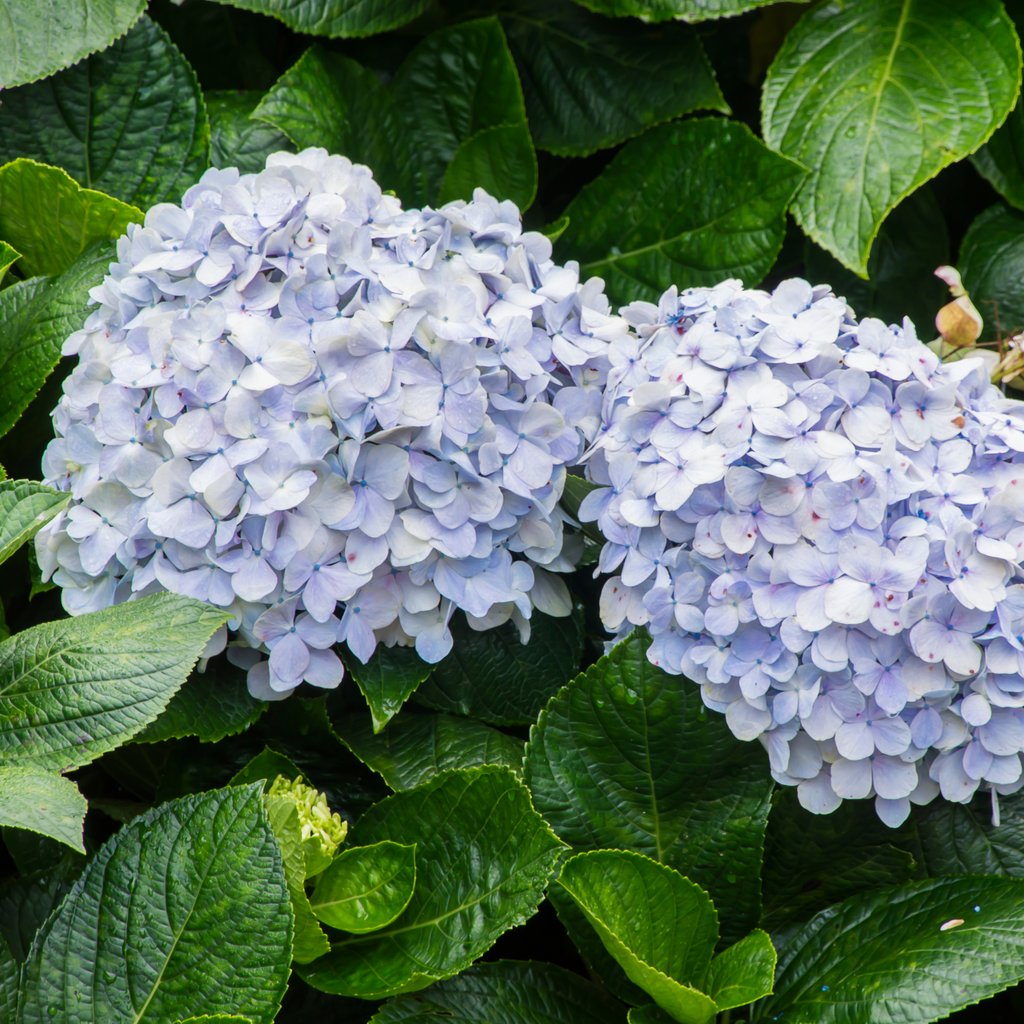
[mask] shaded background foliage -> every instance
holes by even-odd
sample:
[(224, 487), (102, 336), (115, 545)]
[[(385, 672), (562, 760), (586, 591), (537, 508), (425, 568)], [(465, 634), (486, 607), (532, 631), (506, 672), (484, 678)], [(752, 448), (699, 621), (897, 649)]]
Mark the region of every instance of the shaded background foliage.
[[(110, 239), (154, 202), (175, 202), (209, 165), (259, 170), (267, 153), (317, 144), (365, 163), (410, 206), (468, 197), (475, 184), (521, 204), (526, 226), (550, 234), (558, 257), (606, 279), (613, 301), (655, 297), (670, 284), (708, 284), (730, 275), (767, 287), (794, 274), (830, 284), (862, 315), (913, 319), (924, 341), (946, 296), (934, 267), (954, 262), (986, 321), (984, 339), (997, 344), (1024, 327), (1024, 110), (1019, 100), (1021, 3), (912, 0), (806, 4), (731, 0), (518, 0), (508, 2), (201, 0), (52, 0), (48, 5), (2, 0), (4, 53), (49, 19), (62, 28), (49, 51), (22, 44), (0, 77), (0, 313), (0, 461), (11, 478), (35, 479), (68, 360), (58, 363), (60, 341), (79, 325), (110, 257)], [(268, 714), (222, 657), (185, 681), (148, 674), (152, 710), (127, 727), (120, 707), (107, 708), (116, 741), (43, 766), (72, 768), (49, 827), (93, 861), (26, 830), (16, 808), (0, 824), (0, 935), (17, 962), (27, 961), (36, 935), (34, 1004), (12, 1007), (10, 963), (0, 958), (0, 1017), (64, 1021), (68, 1009), (44, 1010), (39, 992), (62, 973), (47, 957), (68, 923), (49, 916), (80, 877), (73, 899), (102, 901), (95, 855), (113, 834), (124, 838), (110, 870), (124, 901), (138, 876), (156, 885), (185, 870), (179, 861), (128, 864), (138, 835), (167, 833), (199, 852), (230, 811), (238, 847), (214, 865), (254, 895), (249, 931), (280, 947), (292, 941), (278, 912), (292, 850), (269, 842), (254, 790), (224, 788), (302, 773), (365, 844), (417, 842), (416, 827), (447, 800), (435, 775), (455, 768), (471, 799), (466, 830), (504, 800), (529, 802), (509, 772), (522, 772), (536, 810), (570, 849), (639, 851), (701, 883), (715, 898), (723, 944), (761, 925), (789, 955), (799, 983), (801, 928), (813, 937), (834, 904), (887, 885), (966, 886), (975, 873), (1024, 879), (1024, 797), (1005, 800), (1002, 825), (991, 826), (986, 806), (936, 803), (889, 831), (862, 805), (816, 820), (770, 783), (760, 747), (739, 745), (689, 685), (648, 667), (635, 647), (603, 662), (595, 582), (586, 566), (569, 579), (577, 607), (568, 622), (535, 614), (532, 643), (523, 647), (510, 626), (481, 635), (456, 621), (456, 651), (432, 671), (408, 651), (380, 649), (367, 667), (350, 661), (343, 686), (326, 697), (308, 688)], [(434, 1010), (406, 997), (387, 1004), (381, 1023), (488, 1007), (488, 996), (556, 991), (569, 1021), (626, 1019), (610, 993), (636, 1004), (649, 1001), (601, 944), (580, 908), (557, 886), (529, 918), (556, 844), (535, 818), (536, 868), (507, 867), (523, 890), (522, 906), (455, 954), (425, 938), (447, 969), (510, 957), (569, 969), (472, 968), (437, 987)], [(64, 619), (57, 591), (42, 584), (21, 532), (0, 541), (2, 636)], [(293, 975), (276, 1021), (367, 1021), (379, 1003), (320, 991)], [(37, 726), (1, 675), (0, 785), (47, 784), (10, 760)], [(1013, 989), (954, 1016), (960, 1021), (1019, 1020), (1024, 997)], [(280, 971), (259, 981), (267, 998), (237, 1003), (253, 1019), (269, 1019), (284, 990)], [(459, 867), (434, 833), (424, 840), (438, 884)], [(937, 1014), (989, 993), (994, 985), (938, 1001)], [(907, 106), (875, 81), (914, 83)], [(840, 83), (828, 107), (821, 88), (838, 62)], [(883, 73), (887, 48), (905, 32), (908, 45)], [(205, 641), (185, 623), (192, 659)], [(1012, 948), (974, 950), (1015, 962)], [(500, 830), (486, 837), (495, 849), (509, 839)], [(65, 711), (78, 698), (49, 694)], [(218, 919), (215, 898), (200, 910)]]

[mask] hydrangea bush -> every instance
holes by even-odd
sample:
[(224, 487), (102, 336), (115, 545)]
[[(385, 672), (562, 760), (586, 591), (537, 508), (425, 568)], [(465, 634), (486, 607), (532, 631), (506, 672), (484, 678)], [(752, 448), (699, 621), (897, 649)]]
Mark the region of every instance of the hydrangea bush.
[[(62, 585), (64, 608), (76, 615), (162, 589), (223, 606), (248, 649), (232, 648), (228, 657), (249, 669), (249, 690), (261, 699), (288, 696), (301, 681), (333, 689), (345, 671), (332, 646), (340, 640), (365, 663), (379, 642), (413, 644), (427, 662), (439, 662), (453, 647), (447, 622), (457, 607), (481, 630), (514, 618), (525, 642), (534, 606), (554, 616), (568, 615), (571, 599), (557, 574), (574, 568), (573, 551), (563, 547), (563, 513), (558, 505), (566, 472), (597, 429), (605, 342), (625, 326), (612, 315), (598, 278), (581, 285), (577, 265), (555, 266), (547, 237), (522, 230), (518, 209), (477, 191), (472, 202), (408, 211), (381, 190), (366, 168), (314, 149), (273, 155), (259, 175), (209, 169), (178, 206), (158, 204), (120, 240), (110, 275), (90, 295), (100, 306), (62, 350), (79, 358), (54, 417), (58, 438), (45, 452), (45, 482), (72, 492), (74, 502), (37, 535), (36, 550), (43, 576)], [(207, 654), (224, 648), (223, 629)]]

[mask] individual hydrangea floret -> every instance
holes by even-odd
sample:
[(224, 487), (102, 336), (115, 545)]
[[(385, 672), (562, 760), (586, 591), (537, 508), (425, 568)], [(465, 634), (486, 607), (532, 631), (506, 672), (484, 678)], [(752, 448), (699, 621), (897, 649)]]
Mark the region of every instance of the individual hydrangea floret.
[(789, 279), (770, 293), (744, 289), (739, 281), (663, 294), (659, 304), (635, 303), (621, 311), (635, 331), (611, 341), (599, 439), (583, 455), (589, 479), (600, 485), (583, 500), (579, 519), (596, 522), (606, 538), (597, 570), (614, 574), (602, 589), (601, 612), (605, 627), (619, 635), (645, 625), (652, 635), (650, 661), (699, 682), (705, 704), (723, 714), (736, 737), (765, 744), (776, 781), (797, 787), (802, 805), (818, 813), (832, 812), (844, 798), (874, 798), (879, 817), (892, 826), (938, 794), (960, 803), (986, 787), (998, 814), (997, 795), (1021, 788), (1024, 735), (1024, 586), (1019, 582), (1024, 541), (1024, 404), (1004, 398), (976, 359), (944, 364), (917, 338), (910, 320), (891, 327), (874, 318), (860, 320), (827, 288)]
[[(164, 589), (210, 602), (232, 613), (230, 659), (247, 669), (251, 693), (269, 700), (289, 695), (301, 682), (337, 687), (344, 669), (333, 645), (340, 641), (365, 662), (379, 643), (412, 645), (426, 661), (438, 662), (453, 646), (448, 623), (456, 607), (480, 630), (512, 619), (526, 639), (532, 609), (565, 616), (572, 606), (559, 573), (571, 570), (583, 545), (565, 534), (559, 501), (566, 471), (597, 431), (608, 339), (628, 335), (629, 325), (612, 313), (599, 279), (580, 284), (577, 264), (555, 265), (548, 238), (522, 229), (518, 209), (477, 190), (472, 201), (408, 211), (376, 185), (368, 169), (318, 149), (272, 155), (260, 175), (211, 168), (180, 204), (155, 206), (119, 240), (108, 278), (90, 294), (99, 307), (62, 350), (79, 358), (53, 416), (58, 437), (46, 450), (43, 473), (50, 484), (71, 491), (74, 501), (36, 540), (42, 574), (62, 586), (64, 607), (76, 615)], [(215, 654), (229, 638), (223, 629), (206, 652)]]

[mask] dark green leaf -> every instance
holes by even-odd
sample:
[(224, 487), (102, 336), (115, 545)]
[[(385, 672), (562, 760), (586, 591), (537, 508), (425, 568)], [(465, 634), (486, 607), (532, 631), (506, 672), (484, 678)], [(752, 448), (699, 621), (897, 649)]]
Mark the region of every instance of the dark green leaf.
[(561, 236), (567, 228), (569, 224), (569, 217), (563, 216), (545, 228), (544, 232), (553, 245)]
[(520, 75), (533, 140), (538, 148), (563, 156), (582, 156), (620, 143), (657, 124), (698, 109), (729, 111), (695, 33), (689, 26), (669, 23), (655, 28), (631, 20), (612, 20), (589, 12), (566, 0), (519, 0), (502, 8), (501, 19)]
[(760, 867), (772, 784), (761, 749), (735, 740), (722, 717), (707, 715), (697, 686), (683, 677), (669, 675), (646, 660), (649, 639), (635, 634), (565, 687), (540, 715), (527, 747), (524, 773), (536, 806), (558, 835), (576, 850), (615, 848), (643, 853), (680, 871), (711, 892), (721, 918), (723, 935), (733, 942), (757, 924), (760, 907)]
[(496, 725), (518, 725), (532, 723), (549, 698), (568, 680), (578, 673), (583, 650), (584, 628), (582, 609), (576, 607), (569, 618), (554, 618), (535, 610), (532, 617), (530, 643), (520, 644), (518, 631), (512, 622), (482, 632), (471, 629), (460, 614), (450, 623), (455, 645), (452, 652), (434, 668), (432, 676), (416, 691), (416, 699), (437, 709), (471, 716)]
[(331, 953), (299, 971), (304, 979), (318, 989), (336, 994), (375, 998), (412, 991), (459, 972), (488, 949), (502, 933), (532, 916), (539, 904), (559, 850), (563, 847), (533, 808), (526, 790), (510, 770), (494, 766), (445, 773), (412, 791), (393, 796), (372, 807), (357, 823), (352, 839), (361, 846), (389, 840), (407, 845), (417, 843), (417, 885), (409, 906), (394, 923), (377, 932), (333, 942)]
[(141, 210), (100, 192), (82, 188), (62, 169), (20, 158), (0, 167), (0, 234), (23, 255), (18, 269), (26, 276), (60, 274), (69, 269), (77, 258), (96, 242), (118, 238), (130, 222), (142, 223), (144, 216)]
[(211, 132), (211, 165), (222, 168), (237, 167), (241, 173), (258, 173), (264, 169), (267, 156), (274, 152), (295, 150), (293, 144), (283, 132), (263, 122), (249, 118), (265, 94), (257, 91), (205, 92), (204, 97), (209, 115)]
[(758, 928), (714, 958), (708, 970), (706, 989), (720, 1010), (742, 1006), (771, 994), (776, 960), (776, 951), (767, 933)]
[(218, 1014), (210, 1016), (205, 1014), (197, 1017), (191, 1017), (186, 1020), (178, 1022), (178, 1024), (253, 1024), (249, 1019), (235, 1015), (228, 1015)]
[(335, 727), (340, 737), (361, 760), (380, 775), (395, 792), (412, 789), (443, 771), (474, 767), (485, 764), (504, 765), (519, 773), (523, 758), (523, 742), (473, 719), (439, 713), (435, 714), (406, 714), (395, 719), (382, 731), (375, 734), (368, 715), (347, 715), (335, 720)]
[(31, 765), (22, 766), (15, 763), (0, 764), (0, 825), (30, 830), (50, 837), (84, 854), (83, 827), (87, 804), (74, 782), (59, 775)]
[(581, 908), (609, 951), (633, 983), (645, 990), (656, 1003), (682, 1024), (705, 1024), (715, 1012), (715, 1004), (702, 990), (718, 937), (717, 915), (710, 899), (701, 888), (672, 869), (643, 856), (619, 850), (603, 850), (579, 854), (567, 860), (557, 881)]
[(800, 806), (792, 789), (784, 788), (777, 792), (768, 822), (762, 877), (763, 914), (761, 925), (774, 935), (787, 934), (793, 927), (804, 923), (825, 907), (867, 890), (909, 882), (914, 876), (915, 858), (895, 845), (905, 836), (879, 822), (872, 803), (846, 802), (837, 814), (815, 816)]
[(20, 968), (4, 939), (0, 935), (0, 1024), (16, 1024), (17, 1018), (17, 1004), (20, 985)]
[(598, 275), (605, 279), (612, 301), (656, 300), (672, 283), (684, 287), (714, 284), (726, 277), (740, 277), (750, 286), (756, 285), (770, 268), (783, 242), (785, 209), (804, 176), (804, 171), (791, 161), (771, 152), (741, 123), (712, 118), (673, 123), (654, 128), (625, 146), (596, 180), (585, 186), (565, 209), (571, 223), (556, 245), (556, 260), (579, 259), (583, 276)]
[(430, 0), (322, 0), (217, 0), (220, 2), (277, 18), (296, 33), (334, 37), (362, 37), (395, 29), (413, 20), (427, 9)]
[(787, 943), (780, 954), (774, 995), (759, 1006), (757, 1021), (772, 1021), (784, 1013), (784, 1019), (819, 1024), (925, 1024), (995, 993), (1024, 977), (1024, 882), (974, 876), (936, 880), (858, 895), (821, 913)]
[(6, 55), (0, 76), (0, 89), (6, 90), (47, 76), (82, 59), (89, 54), (106, 47), (129, 29), (145, 8), (145, 0), (0, 0), (0, 52)]
[(371, 71), (349, 58), (314, 46), (288, 71), (283, 75), (258, 105), (252, 116), (278, 128), (300, 149), (317, 146), (369, 166), (381, 188), (395, 190), (409, 206), (424, 199), (415, 189), (404, 118), (388, 90)]
[(69, 858), (76, 858), (64, 845), (53, 839), (31, 831), (0, 826), (4, 842), (18, 870), (24, 875), (40, 872), (46, 873), (54, 871)]
[(827, 283), (850, 303), (858, 315), (878, 317), (887, 323), (901, 324), (905, 315), (912, 320), (922, 340), (929, 340), (935, 333), (934, 322), (936, 313), (948, 300), (947, 287), (933, 274), (936, 268), (949, 262), (949, 238), (945, 219), (930, 187), (926, 184), (902, 201), (886, 219), (872, 245), (867, 267), (868, 279), (863, 280), (809, 240), (805, 248), (806, 277), (816, 283)]
[(145, 16), (124, 36), (103, 51), (43, 81), (4, 92), (3, 114), (0, 118), (0, 164), (22, 157), (63, 168), (83, 187), (100, 191), (143, 209), (165, 200), (178, 201), (183, 191), (197, 180), (209, 164), (209, 124), (194, 72), (161, 28)]
[(198, 1013), (238, 1013), (259, 1024), (272, 1022), (287, 985), (291, 944), (292, 916), (281, 856), (266, 817), (260, 784), (191, 796), (159, 807), (122, 828), (95, 856), (56, 914), (38, 935), (27, 965), (23, 1004), (24, 1024), (49, 1024), (55, 1018), (87, 1024), (130, 1024), (142, 1020), (180, 1020)]
[(972, 223), (961, 245), (958, 264), (964, 284), (985, 322), (981, 340), (994, 340), (996, 316), (1004, 334), (1017, 332), (1024, 328), (1024, 214), (998, 203), (984, 211)]
[(811, 173), (798, 194), (793, 212), (803, 230), (854, 272), (864, 275), (872, 242), (883, 220), (898, 202), (948, 164), (970, 154), (989, 138), (1013, 107), (1020, 85), (1021, 52), (1014, 29), (999, 0), (978, 0), (966, 5), (950, 0), (830, 0), (812, 7), (788, 34), (766, 78), (762, 105), (764, 138), (771, 147), (806, 166)]
[(56, 490), (31, 480), (2, 480), (0, 484), (0, 564), (6, 560), (33, 537), (37, 531), (54, 517), (70, 500), (70, 493)]
[(413, 997), (400, 997), (389, 1002), (373, 1017), (373, 1024), (467, 1024), (472, 1021), (481, 1024), (626, 1024), (623, 1007), (602, 990), (577, 974), (548, 963), (504, 961), (476, 964), (452, 979), (436, 983)]
[(456, 152), (444, 175), (437, 202), (443, 204), (459, 199), (472, 200), (475, 188), (481, 188), (499, 200), (512, 200), (522, 212), (532, 204), (537, 188), (537, 163), (527, 124), (522, 123), (501, 125), (483, 129), (464, 142)]
[(431, 34), (416, 47), (398, 70), (391, 94), (406, 117), (416, 156), (416, 194), (433, 203), (440, 193), (442, 203), (454, 198), (471, 199), (474, 183), (503, 199), (510, 198), (524, 206), (529, 205), (536, 188), (536, 166), (518, 74), (499, 21), (493, 17), (458, 24)]
[(248, 691), (244, 671), (230, 664), (224, 656), (212, 659), (203, 672), (194, 671), (173, 697), (165, 710), (136, 740), (143, 742), (152, 742), (195, 735), (205, 742), (214, 742), (244, 730), (261, 716), (267, 708), (267, 703), (252, 697)]
[(594, 11), (616, 17), (634, 17), (646, 22), (659, 22), (671, 19), (693, 22), (699, 22), (709, 19), (732, 16), (774, 2), (774, 0), (578, 0)]
[(89, 314), (89, 290), (101, 283), (114, 256), (114, 243), (103, 242), (82, 253), (62, 275), (51, 282), (44, 278), (36, 278), (14, 284), (0, 292), (0, 436), (9, 431), (35, 396), (59, 360), (62, 345), (68, 336), (82, 327)]
[(131, 738), (158, 715), (187, 676), (213, 631), (227, 618), (221, 610), (195, 600), (168, 594), (161, 594), (85, 615), (31, 627), (0, 644), (0, 757), (40, 768), (65, 770), (85, 764)]
[(280, 850), (294, 918), (292, 956), (296, 963), (309, 963), (330, 950), (330, 945), (313, 912), (305, 890), (306, 862), (303, 846), (302, 824), (296, 802), (289, 798), (265, 796), (267, 816)]
[(21, 254), (6, 242), (0, 241), (0, 282), (2, 282), (7, 270), (19, 259)]
[(56, 866), (9, 880), (4, 886), (0, 898), (0, 936), (6, 943), (15, 961), (20, 964), (28, 958), (33, 939), (39, 929), (68, 893), (85, 865), (85, 858), (67, 853)]
[(245, 786), (261, 780), (271, 784), (278, 776), (283, 776), (291, 781), (301, 777), (302, 773), (289, 758), (265, 746), (262, 752), (255, 757), (231, 779), (229, 785), (234, 786)]
[(337, 929), (358, 934), (374, 931), (392, 923), (405, 909), (413, 895), (416, 881), (416, 844), (404, 845), (389, 841), (382, 841), (372, 845), (349, 848), (336, 857), (320, 876), (310, 900), (313, 913), (323, 922)]
[(431, 673), (433, 666), (421, 659), (413, 647), (388, 647), (379, 643), (374, 653), (365, 665), (353, 657), (346, 658), (346, 667), (358, 686), (371, 710), (374, 731), (378, 732), (386, 726), (408, 698)]
[(1006, 120), (983, 146), (972, 155), (971, 161), (980, 173), (1015, 207), (1024, 209), (1024, 103), (1019, 97), (1016, 105)]

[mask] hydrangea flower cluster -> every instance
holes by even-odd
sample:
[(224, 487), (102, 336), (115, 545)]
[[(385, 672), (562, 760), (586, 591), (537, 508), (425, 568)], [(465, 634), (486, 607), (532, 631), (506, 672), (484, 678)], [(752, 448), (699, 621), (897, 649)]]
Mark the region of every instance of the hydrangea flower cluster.
[(827, 288), (789, 279), (768, 295), (728, 280), (712, 288), (667, 291), (658, 305), (637, 302), (622, 310), (635, 332), (611, 342), (599, 438), (583, 457), (595, 488), (580, 506), (580, 520), (596, 521), (606, 540), (597, 570), (616, 573), (603, 589), (601, 610), (606, 629), (621, 634), (642, 624), (652, 633), (651, 662), (701, 683), (704, 703), (723, 714), (736, 737), (765, 744), (776, 781), (797, 786), (802, 805), (819, 814), (833, 811), (844, 798), (874, 798), (878, 815), (893, 827), (936, 794), (963, 803), (983, 785), (997, 795), (1021, 788), (1024, 739), (1024, 587), (1019, 578), (1024, 542), (1024, 403), (1005, 399), (976, 359), (942, 365), (905, 319), (901, 327), (860, 320)]
[[(161, 589), (195, 597), (229, 609), (238, 638), (228, 656), (248, 669), (250, 691), (268, 700), (288, 695), (302, 680), (324, 688), (338, 685), (344, 669), (332, 646), (340, 641), (365, 662), (378, 642), (412, 644), (427, 662), (440, 660), (453, 646), (447, 622), (458, 607), (478, 629), (513, 619), (526, 636), (533, 607), (556, 616), (570, 612), (569, 592), (556, 574), (573, 568), (581, 538), (563, 543), (564, 472), (597, 431), (608, 340), (630, 330), (611, 310), (598, 279), (581, 285), (576, 264), (554, 265), (547, 237), (523, 231), (517, 208), (477, 191), (472, 202), (408, 211), (375, 183), (368, 169), (318, 149), (272, 155), (258, 176), (211, 168), (177, 205), (158, 204), (119, 240), (108, 278), (90, 294), (100, 306), (62, 348), (79, 359), (53, 417), (58, 437), (47, 449), (43, 470), (48, 483), (72, 491), (73, 503), (36, 538), (39, 566), (63, 588), (64, 607), (76, 615)], [(206, 653), (224, 647), (224, 630)]]

